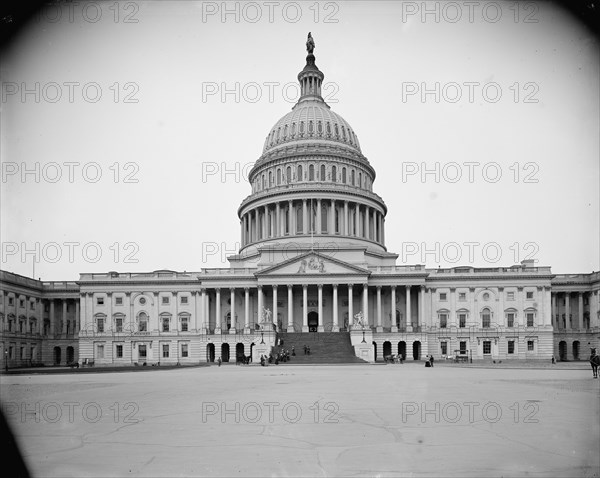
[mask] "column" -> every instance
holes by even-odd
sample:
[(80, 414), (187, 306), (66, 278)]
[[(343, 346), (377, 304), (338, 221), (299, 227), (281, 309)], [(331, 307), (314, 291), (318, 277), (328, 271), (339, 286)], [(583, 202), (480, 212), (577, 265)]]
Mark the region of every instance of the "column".
[(344, 201), (344, 209), (343, 232), (346, 237), (349, 233), (349, 229), (348, 218), (349, 220), (348, 211), (348, 201)]
[[(424, 324), (425, 310), (425, 286), (421, 284), (420, 288), (420, 292), (419, 299), (418, 308), (417, 327), (421, 328)], [(423, 329), (418, 329), (421, 330)]]
[(275, 237), (277, 237), (281, 236), (281, 223), (282, 225), (281, 219), (280, 204), (278, 201), (276, 204), (276, 215), (275, 213), (276, 218), (275, 233)]
[(391, 316), (390, 314), (391, 320), (391, 331), (394, 332), (398, 332), (398, 328), (396, 322), (396, 286), (392, 284), (391, 289), (391, 299), (390, 310)]
[(329, 222), (328, 233), (331, 235), (335, 235), (336, 232), (335, 227), (335, 219), (336, 211), (335, 200), (331, 199), (330, 211)]
[(263, 300), (262, 285), (258, 285), (257, 288), (257, 319), (261, 328), (263, 327)]
[(170, 329), (171, 331), (175, 330), (179, 331), (178, 310), (177, 294), (176, 292), (172, 292), (172, 321)]
[(367, 239), (371, 239), (370, 230), (370, 207), (366, 206), (365, 209), (365, 238)]
[(288, 291), (288, 319), (287, 332), (294, 332), (293, 319), (293, 285), (289, 284), (287, 285)]
[(551, 300), (552, 322), (553, 326), (557, 329), (559, 328), (559, 321), (555, 319), (557, 314), (556, 299), (556, 294), (552, 292), (551, 296)]
[[(75, 333), (79, 333), (79, 327), (81, 323), (81, 312), (80, 305), (81, 299), (75, 301), (75, 323), (73, 327), (73, 332)], [(42, 316), (43, 315), (39, 314), (38, 323), (38, 331), (40, 326), (40, 321), (42, 320)]]
[[(552, 315), (551, 298), (551, 287), (544, 287), (544, 292), (545, 312), (544, 325), (548, 327), (552, 327), (552, 318), (551, 313)], [(548, 317), (548, 314), (550, 314), (550, 317)]]
[(578, 292), (578, 330), (582, 331), (584, 327), (583, 324), (583, 296), (582, 292)]
[(291, 235), (295, 234), (295, 227), (293, 227), (293, 222), (295, 214), (294, 215), (293, 202), (292, 200), (288, 201), (288, 227), (289, 235)]
[(381, 244), (385, 244), (385, 218), (382, 214), (381, 225)]
[(456, 303), (456, 289), (454, 288), (450, 288), (450, 303), (449, 310), (450, 308), (449, 317), (449, 322), (448, 326), (451, 327), (457, 327), (457, 319), (456, 308), (457, 310)]
[(272, 285), (273, 291), (273, 296), (272, 301), (273, 305), (272, 309), (273, 309), (272, 321), (275, 326), (275, 329), (277, 332), (278, 328), (278, 322), (277, 317), (278, 313), (277, 296), (277, 285)]
[[(79, 309), (79, 315), (77, 315), (76, 319), (79, 323), (76, 323), (76, 330), (80, 330), (82, 323), (85, 328), (86, 318), (86, 302), (85, 298), (86, 294), (81, 292), (79, 301), (80, 305)], [(42, 324), (38, 324), (38, 328), (39, 332), (37, 333), (43, 334), (43, 303), (41, 309), (39, 312), (39, 319)], [(130, 318), (131, 323), (134, 320)], [(83, 317), (83, 321), (81, 320)]]
[(256, 207), (254, 210), (253, 232), (253, 241), (255, 241), (256, 242), (259, 238), (259, 215), (258, 210)]
[(590, 299), (590, 328), (598, 327), (598, 313), (600, 306), (599, 300), (600, 296), (599, 291), (590, 292), (589, 301)]
[(194, 303), (194, 313), (192, 318), (192, 322), (190, 325), (192, 331), (196, 332), (198, 329), (198, 322), (200, 310), (200, 304), (199, 295), (198, 291), (194, 290), (195, 291), (191, 291)]
[(263, 208), (263, 239), (267, 239), (269, 236), (269, 228), (268, 213), (269, 215), (268, 205), (264, 205)]
[(569, 292), (565, 292), (565, 326), (566, 330), (571, 330), (570, 313), (571, 313), (570, 308), (570, 294)]
[(201, 306), (200, 321), (200, 325), (203, 331), (206, 332), (208, 328), (209, 330), (208, 316), (206, 313), (206, 289), (202, 287), (201, 292)]
[(381, 293), (381, 286), (377, 286), (376, 290), (377, 292), (377, 327), (376, 331), (379, 332), (383, 332), (382, 321), (382, 314)]
[[(151, 330), (161, 330), (161, 324), (159, 324), (159, 293), (157, 292), (153, 292), (154, 312), (154, 317), (153, 319), (155, 326), (156, 324), (156, 328)], [(150, 323), (148, 327), (150, 330)]]
[(381, 236), (382, 238), (382, 215), (379, 213), (377, 213), (377, 223), (378, 225), (377, 230), (378, 228), (377, 241), (380, 243), (382, 243)]
[(302, 220), (303, 218), (302, 225), (302, 230), (305, 235), (308, 233), (308, 219), (307, 204), (307, 200), (303, 198), (303, 211)]
[(307, 308), (308, 308), (307, 301), (307, 286), (308, 285), (304, 284), (302, 285), (303, 289), (303, 319), (302, 332), (308, 332), (308, 320), (307, 313), (308, 315)]
[(501, 325), (504, 329), (507, 325), (504, 312), (504, 288), (499, 286), (498, 291), (498, 298), (499, 296), (498, 306), (499, 310), (498, 311), (498, 315), (496, 319), (496, 323)]
[(348, 331), (350, 330), (354, 320), (353, 311), (353, 284), (348, 284)]
[(412, 326), (411, 303), (411, 287), (412, 286), (409, 285), (405, 286), (406, 292), (406, 328), (407, 332), (412, 332), (413, 330)]
[(319, 283), (318, 288), (318, 327), (317, 331), (320, 332), (324, 332), (323, 319), (323, 300), (322, 293), (323, 285)]
[(360, 237), (360, 206), (357, 202), (355, 205), (354, 212), (355, 210), (354, 218), (355, 222), (354, 235), (356, 237)]
[(322, 206), (321, 199), (317, 199), (317, 212), (316, 221), (317, 223), (315, 229), (314, 227), (315, 233), (316, 234), (322, 234), (322, 216), (321, 218), (322, 210)]
[[(66, 335), (67, 333), (67, 300), (63, 298), (62, 303), (62, 329), (61, 334)], [(111, 320), (111, 327), (112, 325), (112, 316), (108, 319)]]
[(221, 301), (220, 288), (216, 288), (215, 290), (216, 294), (215, 315), (215, 334), (220, 334), (221, 332), (222, 327), (221, 318)]
[(249, 326), (250, 319), (249, 308), (249, 288), (245, 286), (244, 291), (244, 298), (245, 302), (244, 303), (245, 307), (244, 314), (244, 334), (249, 334), (250, 331)]
[(237, 325), (236, 321), (235, 312), (235, 288), (230, 288), (230, 299), (231, 305), (230, 309), (231, 321), (231, 326), (229, 330), (230, 335), (231, 334), (235, 334)]
[(364, 284), (363, 287), (363, 319), (365, 326), (370, 327), (368, 312), (368, 284)]
[[(55, 303), (54, 299), (50, 299), (50, 314), (49, 312), (50, 320), (50, 334), (53, 335), (55, 334)], [(8, 316), (6, 314), (6, 320), (8, 320)], [(93, 322), (93, 313), (91, 316)]]

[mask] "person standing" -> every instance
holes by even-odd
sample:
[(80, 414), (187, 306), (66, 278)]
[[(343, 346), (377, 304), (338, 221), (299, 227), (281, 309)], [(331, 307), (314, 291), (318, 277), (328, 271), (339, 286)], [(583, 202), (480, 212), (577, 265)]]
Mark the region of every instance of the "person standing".
[(430, 355), (429, 360), (431, 368), (432, 367), (434, 366), (434, 359), (433, 355)]

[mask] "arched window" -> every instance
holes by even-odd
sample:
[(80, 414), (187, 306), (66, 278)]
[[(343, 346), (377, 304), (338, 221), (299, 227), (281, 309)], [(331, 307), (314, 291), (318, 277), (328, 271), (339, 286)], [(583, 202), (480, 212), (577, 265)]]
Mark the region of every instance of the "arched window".
[(287, 137), (288, 131), (288, 125), (286, 124), (284, 128), (283, 137), (284, 141)]
[(341, 127), (341, 128), (343, 140), (346, 141), (346, 131), (344, 126)]
[(322, 121), (319, 120), (317, 123), (317, 129), (318, 135), (322, 135), (323, 131)]
[(265, 189), (266, 187), (266, 179), (264, 173), (262, 175), (262, 189)]
[(308, 124), (308, 131), (309, 135), (312, 135), (314, 132), (314, 124), (312, 120), (310, 120)]
[(326, 122), (326, 131), (328, 136), (332, 135), (331, 134), (331, 126), (329, 122)]
[(299, 131), (301, 136), (303, 136), (305, 132), (305, 125), (304, 121), (301, 121), (300, 124), (300, 131)]
[(331, 176), (332, 182), (337, 182), (337, 170), (336, 166), (332, 166), (332, 171)]
[(281, 168), (280, 170), (278, 167), (276, 175), (277, 173), (276, 182), (277, 186), (281, 185)]
[(359, 172), (358, 175), (358, 187), (361, 188), (362, 188), (362, 173)]
[(355, 186), (355, 171), (353, 170), (351, 170), (351, 185)]
[(291, 130), (291, 137), (293, 138), (295, 136), (296, 130), (296, 123), (292, 123)]
[(336, 123), (334, 126), (335, 134), (336, 138), (340, 137), (339, 136), (339, 133), (338, 126)]
[(344, 166), (342, 169), (342, 183), (345, 184), (346, 184), (347, 180), (346, 173), (346, 169)]
[(285, 178), (287, 183), (290, 183), (292, 178), (291, 177), (291, 168), (289, 165), (286, 169), (286, 178)]
[(314, 176), (315, 174), (314, 169), (314, 165), (311, 164), (309, 167), (309, 181), (314, 181)]
[(269, 171), (269, 187), (272, 187), (273, 185), (273, 175), (272, 171)]
[(297, 181), (302, 181), (303, 179), (303, 172), (302, 165), (299, 165), (297, 169)]
[(326, 170), (325, 165), (321, 165), (320, 170), (320, 181), (325, 181), (326, 179)]
[(143, 332), (149, 331), (148, 330), (148, 315), (144, 312), (140, 312), (138, 315), (138, 331)]
[(490, 309), (486, 308), (484, 308), (481, 313), (482, 325), (483, 328), (489, 328), (491, 324), (491, 314)]

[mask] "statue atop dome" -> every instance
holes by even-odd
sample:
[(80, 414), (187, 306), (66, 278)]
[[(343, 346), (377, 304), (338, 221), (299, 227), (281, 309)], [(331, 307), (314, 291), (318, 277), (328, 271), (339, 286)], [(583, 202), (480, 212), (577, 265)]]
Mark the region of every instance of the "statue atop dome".
[(313, 38), (311, 34), (311, 32), (309, 32), (306, 44), (306, 48), (308, 53), (312, 55), (315, 47), (315, 43)]

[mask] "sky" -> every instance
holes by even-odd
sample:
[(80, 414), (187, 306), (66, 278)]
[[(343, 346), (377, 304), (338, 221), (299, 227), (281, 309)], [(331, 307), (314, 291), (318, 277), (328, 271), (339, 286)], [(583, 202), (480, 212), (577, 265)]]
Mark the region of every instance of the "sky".
[(297, 75), (305, 65), (307, 33), (314, 37), (316, 62), (325, 75), (323, 92), (326, 102), (354, 128), (363, 152), (377, 173), (373, 189), (387, 203), (386, 248), (399, 255), (397, 264), (424, 264), (428, 267), (508, 267), (529, 258), (557, 273), (587, 273), (600, 270), (599, 57), (598, 38), (552, 2), (239, 2), (145, 1), (137, 2), (83, 2), (46, 7), (3, 53), (0, 68), (2, 95), (0, 121), (2, 269), (43, 280), (77, 280), (80, 273), (113, 271), (128, 272), (159, 270), (197, 271), (205, 267), (230, 267), (226, 257), (238, 251), (241, 231), (236, 208), (251, 192), (246, 173), (259, 156), (270, 128), (293, 107), (298, 94)]

